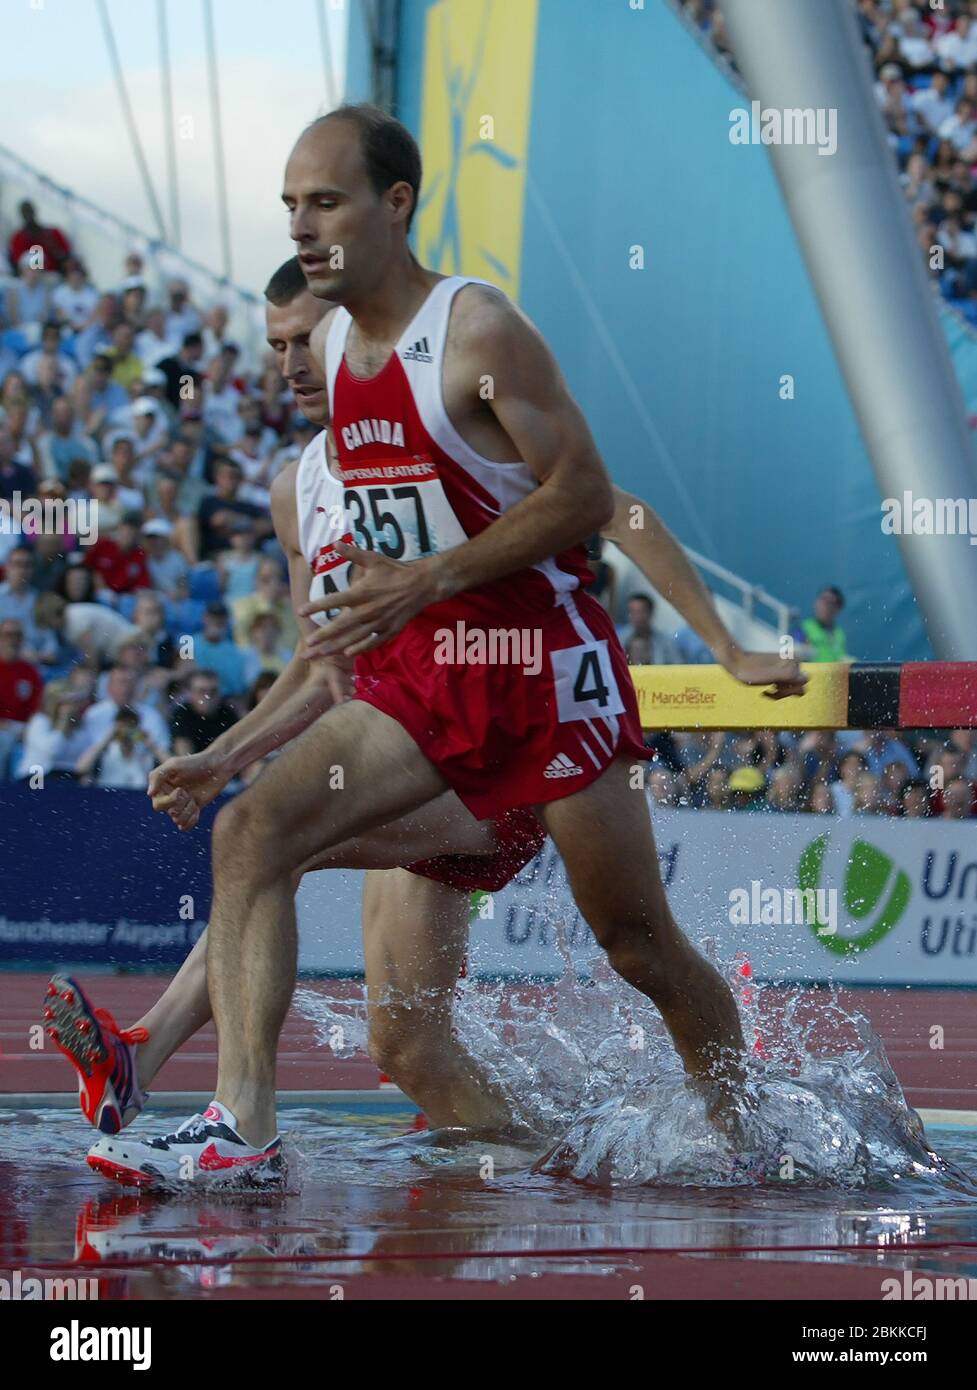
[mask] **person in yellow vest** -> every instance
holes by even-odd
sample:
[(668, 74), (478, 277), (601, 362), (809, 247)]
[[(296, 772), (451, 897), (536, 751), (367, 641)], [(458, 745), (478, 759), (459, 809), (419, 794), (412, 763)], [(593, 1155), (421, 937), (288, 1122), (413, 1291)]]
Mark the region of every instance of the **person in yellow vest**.
[(796, 640), (802, 643), (805, 650), (798, 654), (802, 660), (813, 662), (846, 662), (854, 659), (847, 651), (845, 634), (837, 620), (844, 606), (844, 596), (837, 587), (829, 586), (820, 591), (816, 597), (813, 617), (805, 618), (793, 634)]

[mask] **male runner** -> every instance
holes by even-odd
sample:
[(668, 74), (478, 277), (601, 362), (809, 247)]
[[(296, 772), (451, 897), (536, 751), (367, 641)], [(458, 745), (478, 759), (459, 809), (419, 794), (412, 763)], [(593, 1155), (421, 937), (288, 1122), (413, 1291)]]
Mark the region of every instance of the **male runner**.
[[(451, 1002), (466, 950), (471, 890), (499, 891), (541, 848), (546, 837), (532, 813), (516, 812), (494, 821), (477, 821), (450, 791), (410, 817), (317, 855), (305, 870), (339, 867), (366, 869), (363, 912), (371, 1055), (410, 1092), (422, 1080), (433, 1124), (501, 1127), (509, 1117), (504, 1104), (451, 1034)], [(78, 1071), (81, 1108), (92, 1125), (114, 1135), (141, 1113), (152, 1079), (168, 1058), (211, 1017), (206, 982), (206, 931), (158, 1002), (133, 1027), (121, 1031), (107, 1011), (93, 1008), (75, 980), (56, 974), (49, 989), (46, 1015), (52, 1039)], [(342, 487), (329, 469), (327, 431), (320, 432), (299, 460), (285, 468), (272, 486), (275, 532), (288, 558), (292, 602), (296, 610), (312, 596), (346, 585), (346, 564), (332, 553), (332, 541), (346, 533)], [(300, 648), (259, 706), (202, 753), (175, 762), (207, 770), (214, 796), (254, 757), (255, 747), (273, 748), (348, 695), (349, 683), (343, 670), (304, 661)], [(310, 335), (327, 307), (310, 294), (296, 258), (279, 268), (266, 289), (266, 333), (295, 399), (313, 423), (328, 423), (325, 377), (309, 350)], [(123, 1154), (107, 1144), (92, 1151), (92, 1166), (125, 1181), (125, 1164), (136, 1156), (130, 1143)], [(425, 1021), (423, 1053), (417, 1046), (416, 1010), (423, 1005)], [(149, 1168), (164, 1168), (158, 1153), (150, 1153)], [(315, 629), (311, 619), (298, 618), (304, 633)], [(393, 871), (406, 860), (411, 871)]]
[[(644, 757), (633, 689), (610, 620), (577, 589), (585, 568), (579, 542), (611, 519), (611, 487), (587, 428), (540, 336), (496, 290), (423, 271), (410, 252), (406, 238), (420, 186), (420, 154), (402, 125), (368, 108), (346, 108), (315, 123), (300, 139), (289, 160), (284, 197), (312, 293), (341, 306), (330, 318), (327, 364), (334, 432), (359, 551), (337, 543), (336, 552), (365, 570), (364, 580), (306, 611), (349, 610), (328, 628), (325, 652), (358, 656), (356, 695), (309, 727), (244, 794), (223, 808), (213, 829), (215, 892), (208, 950), (208, 979), (220, 1050), (217, 1096), (207, 1114), (164, 1142), (192, 1172), (216, 1133), (233, 1133), (256, 1166), (275, 1153), (274, 1063), (277, 1038), (294, 983), (295, 935), (292, 876), (318, 849), (384, 824), (454, 789), (476, 817), (488, 817), (514, 806), (535, 806), (563, 856), (577, 903), (617, 972), (656, 1002), (691, 1076), (728, 1117), (742, 1076), (742, 1041), (733, 997), (717, 973), (680, 934), (664, 900), (645, 797), (629, 792), (627, 758)], [(458, 625), (483, 636), (518, 625), (540, 635), (545, 661), (535, 674), (509, 665), (435, 664), (438, 634)], [(155, 789), (206, 800), (208, 776), (194, 770), (163, 768)], [(797, 670), (784, 664), (783, 694), (801, 689)], [(329, 787), (329, 768), (343, 768), (343, 790)]]

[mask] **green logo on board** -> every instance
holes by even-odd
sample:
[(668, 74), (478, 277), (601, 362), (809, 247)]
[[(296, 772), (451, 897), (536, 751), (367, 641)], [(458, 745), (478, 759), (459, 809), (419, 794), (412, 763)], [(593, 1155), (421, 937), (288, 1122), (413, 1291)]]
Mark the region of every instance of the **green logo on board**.
[[(911, 896), (911, 882), (905, 871), (897, 868), (889, 855), (863, 840), (856, 840), (852, 845), (844, 881), (844, 904), (851, 921), (857, 923), (866, 921), (874, 914), (874, 919), (857, 935), (845, 937), (837, 933), (826, 934), (817, 909), (810, 924), (818, 939), (827, 949), (839, 955), (850, 955), (868, 950), (886, 936), (903, 916)], [(802, 852), (799, 864), (799, 885), (802, 890), (817, 890), (821, 885), (822, 872), (829, 836), (823, 833)]]

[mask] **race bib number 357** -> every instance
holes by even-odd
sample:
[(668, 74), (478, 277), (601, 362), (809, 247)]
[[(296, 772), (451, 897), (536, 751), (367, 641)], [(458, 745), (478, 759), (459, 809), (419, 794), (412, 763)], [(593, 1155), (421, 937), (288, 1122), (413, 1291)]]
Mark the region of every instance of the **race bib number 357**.
[(356, 545), (399, 561), (410, 561), (450, 549), (466, 541), (467, 537), (445, 494), (436, 463), (421, 458), (391, 460), (343, 466), (345, 507)]

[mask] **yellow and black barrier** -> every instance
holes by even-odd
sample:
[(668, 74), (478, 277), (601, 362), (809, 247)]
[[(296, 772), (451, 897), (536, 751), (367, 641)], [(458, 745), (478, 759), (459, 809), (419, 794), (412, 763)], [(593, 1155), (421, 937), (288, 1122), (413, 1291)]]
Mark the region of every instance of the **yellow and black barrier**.
[(712, 665), (640, 666), (631, 668), (644, 730), (728, 730), (770, 728), (784, 730), (902, 728), (977, 728), (977, 663), (910, 662), (885, 664), (847, 663), (803, 664), (809, 682), (803, 695), (774, 700), (764, 693), (765, 687), (745, 687), (721, 667)]

